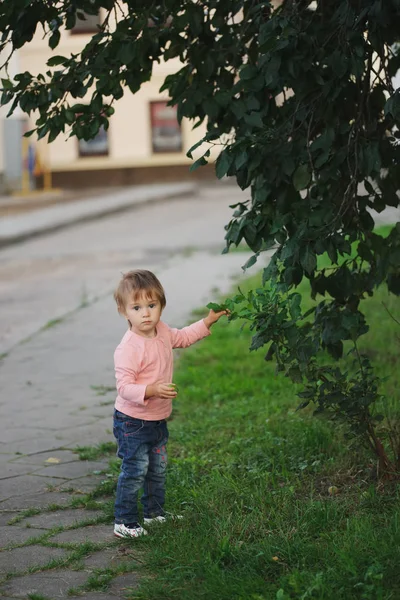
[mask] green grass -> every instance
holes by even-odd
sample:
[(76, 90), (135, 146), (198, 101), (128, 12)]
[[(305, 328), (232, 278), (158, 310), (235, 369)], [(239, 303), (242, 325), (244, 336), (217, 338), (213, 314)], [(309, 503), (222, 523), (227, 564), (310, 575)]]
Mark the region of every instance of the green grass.
[[(313, 416), (311, 408), (297, 413), (296, 387), (281, 375), (276, 375), (274, 364), (264, 362), (264, 351), (249, 354), (250, 333), (237, 323), (221, 322), (214, 326), (211, 338), (181, 353), (174, 380), (180, 389), (170, 424), (169, 469), (167, 491), (169, 511), (184, 514), (184, 520), (161, 527), (140, 542), (149, 576), (142, 579), (140, 590), (135, 592), (134, 599), (214, 600), (331, 599), (393, 600), (400, 597), (400, 521), (399, 494), (396, 486), (381, 489), (371, 477), (372, 457), (360, 446), (351, 445), (342, 426)], [(382, 300), (400, 320), (400, 303), (381, 288), (373, 298), (363, 301), (372, 328), (362, 341), (362, 349), (370, 354), (381, 376), (389, 376), (381, 386), (391, 410), (398, 412), (400, 389), (400, 374), (397, 365), (400, 330), (386, 312)], [(337, 486), (337, 493), (329, 494), (330, 486)], [(254, 278), (248, 286), (257, 287)], [(114, 461), (115, 474), (119, 464)]]
[(116, 444), (113, 442), (102, 442), (95, 446), (87, 446), (77, 447), (72, 450), (79, 455), (79, 460), (96, 460), (102, 457), (107, 456), (111, 454), (115, 455), (116, 451)]

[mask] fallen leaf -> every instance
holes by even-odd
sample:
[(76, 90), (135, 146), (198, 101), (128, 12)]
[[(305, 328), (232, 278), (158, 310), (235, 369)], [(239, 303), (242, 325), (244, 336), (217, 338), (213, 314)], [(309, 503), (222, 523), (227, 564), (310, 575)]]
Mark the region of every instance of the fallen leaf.
[(47, 463), (49, 463), (56, 464), (61, 462), (61, 459), (54, 457), (50, 457), (44, 461)]

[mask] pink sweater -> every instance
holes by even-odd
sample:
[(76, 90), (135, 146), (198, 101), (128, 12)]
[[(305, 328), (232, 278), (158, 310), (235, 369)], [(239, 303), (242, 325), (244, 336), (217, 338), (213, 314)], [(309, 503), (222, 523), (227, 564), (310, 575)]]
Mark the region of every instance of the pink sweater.
[(202, 339), (211, 333), (202, 319), (182, 329), (174, 329), (160, 321), (157, 326), (157, 335), (153, 338), (146, 338), (128, 330), (115, 350), (114, 359), (117, 393), (115, 408), (119, 411), (132, 417), (147, 420), (161, 420), (166, 418), (172, 413), (172, 400), (158, 397), (144, 398), (146, 386), (161, 381), (168, 383), (172, 382), (173, 368), (173, 360), (172, 349), (187, 347)]

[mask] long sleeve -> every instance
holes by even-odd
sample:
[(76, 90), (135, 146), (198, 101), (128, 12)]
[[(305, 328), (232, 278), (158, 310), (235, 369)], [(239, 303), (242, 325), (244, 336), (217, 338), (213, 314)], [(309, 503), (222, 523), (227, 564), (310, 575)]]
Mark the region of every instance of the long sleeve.
[(145, 398), (146, 384), (137, 383), (138, 375), (140, 364), (140, 351), (131, 346), (126, 344), (117, 348), (114, 354), (114, 359), (116, 383), (118, 394), (123, 400), (146, 406), (149, 400)]
[(202, 319), (188, 326), (181, 329), (169, 328), (171, 338), (172, 348), (184, 348), (189, 346), (206, 337), (211, 334), (210, 330), (206, 326), (203, 319)]

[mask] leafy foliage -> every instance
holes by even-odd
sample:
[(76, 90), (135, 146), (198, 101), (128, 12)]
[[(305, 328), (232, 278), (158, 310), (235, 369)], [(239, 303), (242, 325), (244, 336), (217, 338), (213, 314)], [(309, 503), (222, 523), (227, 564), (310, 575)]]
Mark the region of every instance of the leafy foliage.
[[(249, 190), (249, 199), (231, 208), (236, 209), (226, 229), (226, 250), (244, 240), (255, 254), (244, 267), (249, 268), (264, 249), (276, 248), (270, 264), (264, 271), (264, 287), (252, 293), (247, 314), (256, 331), (251, 348), (269, 344), (268, 358), (273, 358), (293, 381), (306, 381), (302, 404), (314, 400), (320, 409), (346, 415), (357, 431), (363, 431), (379, 456), (382, 469), (389, 469), (388, 459), (375, 433), (370, 407), (378, 397), (377, 383), (368, 361), (357, 353), (357, 338), (368, 330), (359, 302), (384, 282), (392, 293), (400, 295), (400, 224), (396, 225), (386, 240), (375, 234), (371, 209), (381, 212), (386, 206), (397, 207), (400, 178), (400, 91), (394, 89), (392, 80), (399, 68), (400, 0), (329, 0), (322, 2), (284, 0), (279, 7), (257, 0), (205, 0), (201, 2), (166, 0), (162, 3), (103, 0), (61, 0), (57, 2), (18, 0), (2, 3), (0, 10), (1, 48), (20, 48), (31, 40), (38, 27), (43, 27), (51, 49), (57, 48), (62, 28), (72, 29), (77, 19), (101, 10), (104, 21), (80, 54), (67, 57), (55, 55), (48, 61), (48, 72), (35, 76), (26, 72), (3, 82), (2, 104), (11, 103), (10, 114), (19, 105), (28, 115), (38, 110), (37, 135), (52, 140), (69, 127), (69, 134), (88, 139), (107, 126), (114, 100), (121, 98), (126, 88), (135, 93), (151, 76), (154, 62), (179, 57), (183, 68), (166, 78), (163, 88), (178, 107), (178, 117), (207, 123), (207, 134), (187, 154), (205, 144), (204, 154), (194, 162), (192, 169), (206, 163), (212, 144), (222, 147), (215, 166), (217, 177), (235, 177), (240, 188)], [(339, 360), (345, 340), (352, 342), (359, 369), (353, 380), (336, 366), (317, 367), (316, 357), (322, 348)], [(311, 315), (301, 316), (299, 298), (293, 290), (305, 278), (309, 281), (312, 297), (323, 297)], [(319, 268), (321, 255), (329, 255), (330, 267)], [(396, 448), (395, 468), (400, 465), (400, 448)]]

